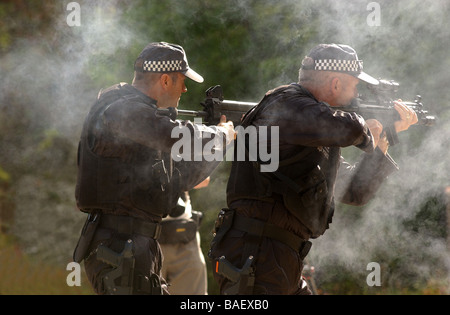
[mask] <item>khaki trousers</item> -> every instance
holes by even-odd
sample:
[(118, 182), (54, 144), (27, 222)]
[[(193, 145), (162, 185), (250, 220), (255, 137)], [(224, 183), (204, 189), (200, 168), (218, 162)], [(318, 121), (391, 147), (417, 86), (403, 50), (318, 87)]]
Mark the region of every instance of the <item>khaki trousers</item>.
[(196, 238), (185, 244), (160, 244), (163, 253), (162, 276), (167, 282), (169, 286), (168, 289), (171, 295), (207, 295), (207, 273), (205, 260), (200, 245), (200, 234), (197, 232)]

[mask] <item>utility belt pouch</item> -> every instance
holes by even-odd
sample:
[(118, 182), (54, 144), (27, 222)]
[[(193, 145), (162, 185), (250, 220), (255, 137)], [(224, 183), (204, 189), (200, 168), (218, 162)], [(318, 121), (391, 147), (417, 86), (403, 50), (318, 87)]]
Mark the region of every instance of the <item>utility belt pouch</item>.
[(99, 222), (100, 222), (100, 218), (101, 214), (99, 213), (89, 213), (82, 229), (81, 234), (73, 254), (73, 261), (79, 263), (84, 260), (84, 259), (88, 254), (89, 249), (91, 242), (93, 238)]
[(197, 222), (192, 219), (176, 219), (163, 221), (161, 223), (162, 228), (160, 236), (158, 240), (159, 244), (174, 244), (181, 243), (185, 244), (193, 240), (196, 236), (198, 230), (198, 226)]
[(223, 208), (219, 213), (215, 223), (213, 238), (210, 249), (208, 253), (209, 258), (213, 260), (212, 253), (215, 247), (220, 243), (225, 234), (229, 231), (233, 224), (234, 214), (235, 216), (235, 210), (231, 210), (227, 208)]

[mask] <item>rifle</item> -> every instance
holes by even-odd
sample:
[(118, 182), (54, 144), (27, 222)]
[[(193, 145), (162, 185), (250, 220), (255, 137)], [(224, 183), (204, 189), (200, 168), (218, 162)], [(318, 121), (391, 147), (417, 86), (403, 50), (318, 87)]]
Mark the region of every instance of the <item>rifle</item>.
[[(381, 79), (379, 85), (366, 84), (366, 93), (360, 95), (352, 101), (350, 105), (341, 107), (333, 107), (334, 110), (340, 110), (348, 112), (355, 112), (367, 120), (370, 119), (376, 119), (382, 124), (388, 140), (391, 146), (396, 144), (399, 142), (395, 128), (395, 121), (401, 120), (400, 116), (394, 107), (394, 100), (399, 99), (396, 96), (400, 84), (392, 80), (387, 80)], [(403, 101), (404, 104), (415, 111), (418, 117), (418, 122), (416, 125), (430, 126), (435, 125), (436, 117), (428, 114), (428, 111), (424, 110), (424, 106), (419, 95), (416, 96), (414, 101)]]
[(211, 125), (215, 125), (219, 123), (221, 115), (226, 115), (227, 119), (232, 121), (235, 126), (240, 124), (242, 116), (249, 110), (259, 103), (224, 100), (223, 91), (222, 87), (219, 84), (206, 90), (206, 98), (201, 104), (204, 110), (202, 111), (182, 110), (178, 110), (178, 115), (180, 115), (203, 118), (204, 122)]
[[(380, 80), (380, 85), (373, 85), (367, 84), (368, 93), (362, 94), (355, 98), (350, 105), (341, 107), (331, 107), (335, 110), (340, 110), (350, 112), (354, 112), (360, 115), (365, 119), (377, 119), (383, 126), (388, 140), (391, 146), (399, 143), (395, 127), (395, 121), (400, 120), (400, 116), (394, 107), (395, 94), (398, 92), (399, 84), (391, 80)], [(242, 116), (259, 103), (224, 100), (222, 87), (218, 85), (209, 88), (206, 92), (206, 98), (202, 104), (204, 111), (182, 110), (178, 110), (178, 115), (190, 116), (203, 118), (205, 123), (214, 125), (219, 123), (221, 115), (226, 115), (227, 119), (233, 121), (234, 125), (240, 125)], [(424, 106), (421, 101), (421, 96), (417, 95), (414, 102), (408, 101), (403, 101), (403, 103), (414, 110), (418, 117), (418, 121), (417, 125), (431, 126), (435, 124), (436, 117), (428, 114), (428, 111), (424, 110)]]

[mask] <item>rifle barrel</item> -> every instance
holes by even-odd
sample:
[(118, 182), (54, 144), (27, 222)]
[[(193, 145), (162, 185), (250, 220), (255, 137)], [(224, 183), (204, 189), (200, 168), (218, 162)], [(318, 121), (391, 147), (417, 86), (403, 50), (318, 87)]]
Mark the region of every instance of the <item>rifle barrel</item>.
[(230, 108), (234, 106), (236, 106), (239, 110), (242, 108), (248, 107), (248, 109), (249, 109), (254, 106), (258, 104), (259, 103), (253, 102), (247, 102), (228, 100), (223, 100), (222, 104), (225, 105), (229, 106)]
[(179, 110), (178, 109), (178, 114), (181, 115), (195, 117), (207, 117), (207, 112), (203, 111), (185, 110), (181, 110), (183, 109)]
[[(220, 103), (219, 108), (219, 110), (226, 113), (233, 112), (244, 114), (245, 113), (253, 107), (259, 103), (249, 102), (245, 102), (229, 100), (224, 100)], [(204, 111), (184, 110), (180, 109), (179, 111), (178, 109), (178, 115), (181, 115), (193, 117), (201, 117), (205, 118), (208, 117), (208, 112)]]
[[(399, 115), (393, 106), (388, 106), (368, 104), (360, 104), (356, 106), (333, 107), (334, 110), (340, 110), (350, 112), (354, 112), (362, 116), (366, 119), (374, 118), (380, 120), (380, 118), (389, 118), (395, 121), (400, 119)], [(417, 103), (409, 102), (404, 102), (406, 105), (415, 111), (418, 117), (418, 121), (417, 125), (431, 126), (435, 125), (436, 121), (436, 117), (432, 115), (428, 115), (428, 112), (421, 109)]]

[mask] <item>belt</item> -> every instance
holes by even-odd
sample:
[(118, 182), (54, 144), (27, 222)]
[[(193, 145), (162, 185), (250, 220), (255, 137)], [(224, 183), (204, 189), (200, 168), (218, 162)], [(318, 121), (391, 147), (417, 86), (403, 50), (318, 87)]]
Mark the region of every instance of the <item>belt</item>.
[(129, 235), (134, 234), (138, 234), (155, 239), (155, 240), (159, 238), (161, 231), (161, 225), (158, 223), (154, 223), (141, 220), (133, 217), (127, 216), (121, 216), (106, 214), (102, 214), (99, 225), (101, 227), (115, 230), (120, 233)]
[(302, 260), (306, 257), (312, 245), (311, 241), (307, 241), (296, 235), (284, 229), (269, 223), (255, 219), (250, 218), (239, 215), (235, 215), (233, 222), (233, 228), (246, 232), (251, 235), (259, 237), (264, 236), (281, 242), (293, 249), (295, 251), (299, 253)]

